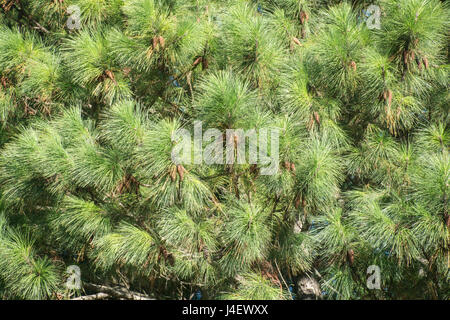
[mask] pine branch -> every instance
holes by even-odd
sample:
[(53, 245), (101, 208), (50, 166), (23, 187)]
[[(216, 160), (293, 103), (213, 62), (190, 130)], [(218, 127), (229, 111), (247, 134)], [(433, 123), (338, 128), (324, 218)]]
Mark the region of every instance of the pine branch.
[(109, 294), (101, 292), (98, 293), (90, 295), (82, 296), (70, 299), (71, 300), (103, 300), (109, 298), (110, 296)]
[[(124, 298), (130, 300), (156, 300), (156, 299), (146, 295), (137, 292), (131, 291), (123, 287), (119, 286), (112, 287), (110, 286), (93, 284), (91, 283), (83, 283), (84, 287), (89, 290), (95, 291), (99, 292), (97, 294), (104, 298), (107, 298), (103, 295), (109, 295), (116, 298)], [(84, 299), (79, 299), (82, 300)]]

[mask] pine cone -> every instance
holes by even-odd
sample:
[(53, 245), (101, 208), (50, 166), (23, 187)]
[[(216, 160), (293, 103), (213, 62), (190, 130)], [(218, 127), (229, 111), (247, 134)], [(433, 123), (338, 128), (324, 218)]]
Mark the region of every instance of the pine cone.
[(176, 173), (177, 169), (176, 167), (172, 167), (172, 168), (169, 173), (170, 177), (171, 177), (171, 181), (174, 182), (176, 178)]
[(403, 61), (405, 65), (408, 63), (409, 52), (406, 50), (404, 51), (403, 52)]
[(300, 46), (302, 46), (302, 45), (298, 38), (294, 37), (292, 39), (293, 42)]
[(165, 39), (161, 36), (158, 37), (158, 38), (160, 46), (164, 49), (165, 45)]
[(290, 170), (290, 162), (286, 160), (285, 162), (284, 160), (284, 166), (289, 172)]
[(389, 88), (387, 91), (388, 106), (390, 107), (391, 106), (392, 98), (392, 92)]
[(236, 134), (233, 136), (234, 146), (236, 149), (238, 146), (239, 139), (237, 135)]
[(193, 65), (194, 67), (198, 65), (202, 60), (202, 57), (198, 57), (194, 62)]
[(415, 60), (418, 66), (419, 70), (422, 70), (422, 63), (420, 59), (419, 59), (416, 55)]
[(293, 163), (291, 163), (290, 166), (291, 171), (294, 173), (296, 172), (295, 164)]
[(308, 21), (309, 17), (307, 13), (302, 10), (300, 12), (300, 22), (302, 25)]
[(350, 64), (350, 65), (354, 72), (355, 71), (357, 70), (356, 62), (355, 61), (351, 61)]
[(318, 112), (314, 112), (314, 117), (317, 123), (320, 124), (320, 114), (319, 116)]
[(423, 59), (424, 66), (425, 64), (425, 69), (428, 69), (429, 67), (429, 62), (427, 58), (425, 56)]
[(153, 36), (152, 43), (152, 47), (153, 49), (157, 49), (159, 42), (159, 38), (160, 37), (156, 36), (154, 38)]
[(8, 85), (9, 79), (4, 76), (2, 76), (0, 80), (3, 87), (6, 88)]
[(347, 259), (351, 267), (353, 265), (354, 261), (354, 253), (353, 249), (349, 249), (347, 252)]
[(108, 70), (106, 70), (105, 73), (107, 76), (108, 77), (115, 82), (115, 77), (112, 71)]
[(185, 170), (183, 166), (181, 165), (177, 165), (177, 170), (179, 177), (180, 175), (180, 180), (183, 181)]

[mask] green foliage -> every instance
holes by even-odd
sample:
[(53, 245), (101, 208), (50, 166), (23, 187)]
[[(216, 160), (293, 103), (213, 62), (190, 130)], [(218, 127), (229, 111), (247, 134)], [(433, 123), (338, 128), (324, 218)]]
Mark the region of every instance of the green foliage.
[[(88, 286), (76, 291), (64, 286), (67, 266), (79, 265), (82, 282), (124, 287), (162, 299), (188, 299), (199, 289), (207, 299), (291, 299), (290, 284), (301, 299), (304, 295), (299, 279), (316, 279), (320, 285), (319, 299), (449, 299), (450, 256), (449, 167), (449, 117), (448, 4), (435, 0), (376, 1), (381, 9), (380, 30), (367, 29), (363, 11), (371, 2), (287, 0), (277, 1), (136, 0), (2, 1), (0, 12), (0, 299), (68, 299), (95, 292)], [(174, 163), (171, 152), (183, 144), (175, 135), (180, 129), (193, 135), (196, 121), (202, 121), (203, 131), (216, 127), (225, 139), (227, 129), (279, 129), (279, 167), (273, 175), (261, 175), (262, 164)], [(381, 268), (381, 290), (367, 288), (367, 268), (374, 264)], [(74, 5), (80, 9), (80, 29), (70, 28), (68, 7)], [(203, 140), (202, 150), (206, 152), (213, 144)]]

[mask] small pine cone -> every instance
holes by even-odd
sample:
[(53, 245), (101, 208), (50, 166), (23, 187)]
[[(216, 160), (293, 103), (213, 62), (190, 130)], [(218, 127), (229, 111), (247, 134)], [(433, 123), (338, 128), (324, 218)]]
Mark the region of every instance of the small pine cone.
[(448, 229), (449, 228), (450, 230), (450, 214), (446, 214), (445, 218), (445, 222)]
[(410, 61), (413, 61), (415, 59), (415, 55), (414, 51), (411, 51), (410, 54)]
[(173, 166), (169, 173), (170, 177), (172, 182), (174, 182), (176, 178), (176, 170), (178, 170), (174, 167)]
[(6, 88), (8, 84), (8, 79), (6, 77), (2, 76), (0, 80), (1, 80), (1, 83), (4, 88)]
[(319, 116), (318, 112), (314, 112), (314, 118), (317, 123), (320, 124), (320, 114)]
[(177, 165), (177, 170), (179, 177), (180, 175), (180, 180), (183, 181), (185, 170), (183, 166), (181, 165)]
[(392, 91), (390, 90), (387, 91), (388, 104), (389, 108), (391, 106), (392, 98)]
[(153, 36), (152, 43), (152, 47), (153, 49), (157, 49), (159, 41), (159, 37), (155, 36), (154, 38)]
[(427, 69), (429, 68), (429, 62), (427, 58), (425, 57), (423, 58), (423, 62), (426, 70)]
[(295, 164), (293, 163), (291, 163), (290, 165), (290, 169), (294, 174), (296, 171)]
[(284, 160), (284, 165), (287, 170), (290, 171), (291, 165), (290, 167), (290, 162), (286, 160), (285, 162)]
[(415, 60), (418, 66), (419, 70), (422, 70), (422, 63), (420, 59), (416, 56)]
[(357, 70), (356, 62), (355, 61), (351, 61), (350, 64), (350, 65), (354, 72), (355, 71)]
[(353, 249), (349, 249), (347, 252), (347, 259), (351, 267), (353, 265), (354, 261), (354, 253)]
[(193, 65), (194, 67), (198, 65), (202, 60), (202, 57), (198, 57), (194, 62)]
[(403, 61), (405, 65), (408, 63), (409, 52), (406, 50), (403, 52)]
[(238, 147), (239, 139), (237, 135), (234, 135), (233, 138), (234, 143), (234, 147), (236, 148)]
[(294, 37), (293, 36), (292, 40), (294, 43), (300, 46), (302, 46), (302, 45), (298, 38)]
[(302, 9), (300, 12), (300, 23), (303, 25), (307, 20), (307, 15)]
[(158, 37), (158, 38), (160, 46), (164, 49), (165, 45), (165, 39), (161, 36)]
[(111, 80), (115, 81), (115, 77), (112, 71), (108, 70), (106, 70), (105, 73)]

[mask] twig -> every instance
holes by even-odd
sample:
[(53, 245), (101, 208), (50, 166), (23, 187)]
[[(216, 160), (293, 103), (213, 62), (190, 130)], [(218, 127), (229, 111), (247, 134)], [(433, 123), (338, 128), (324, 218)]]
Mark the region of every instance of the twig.
[(290, 292), (289, 287), (286, 282), (280, 270), (276, 261), (275, 260), (275, 264), (278, 272), (280, 276), (288, 291), (292, 300), (293, 300), (293, 297), (291, 291)]
[(71, 300), (101, 300), (106, 299), (110, 297), (111, 296), (107, 294), (102, 292), (101, 292), (94, 294), (90, 295), (82, 296), (70, 299)]
[(112, 296), (116, 298), (123, 298), (131, 300), (157, 300), (149, 296), (136, 292), (131, 291), (125, 288), (119, 286), (113, 287), (108, 286), (104, 285), (99, 285), (88, 283), (84, 283), (85, 287), (91, 290), (97, 291), (101, 293), (105, 293)]

